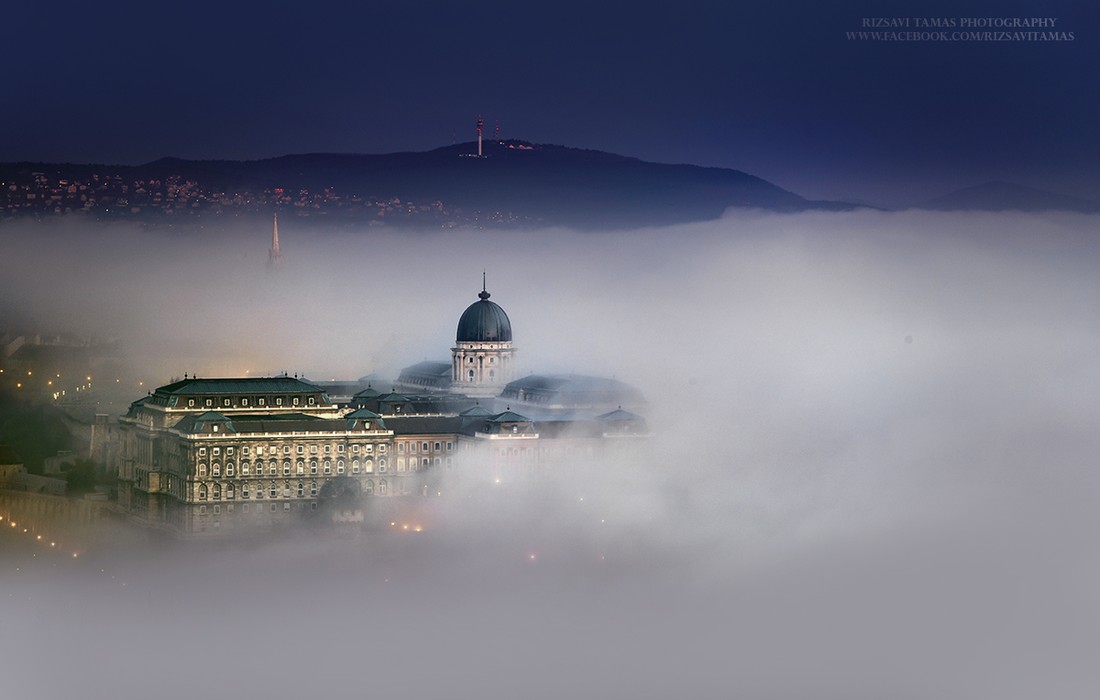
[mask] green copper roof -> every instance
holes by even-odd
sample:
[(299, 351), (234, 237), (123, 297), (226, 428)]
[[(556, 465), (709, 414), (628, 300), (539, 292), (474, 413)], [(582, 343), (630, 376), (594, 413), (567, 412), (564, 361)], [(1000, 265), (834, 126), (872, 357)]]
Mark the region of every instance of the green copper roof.
[(512, 331), (509, 318), (502, 308), (494, 302), (489, 301), (490, 294), (483, 290), (479, 295), (479, 301), (472, 304), (466, 309), (460, 318), (457, 329), (456, 342), (510, 342), (512, 338)]
[(230, 378), (191, 378), (178, 381), (158, 388), (155, 393), (173, 395), (222, 395), (255, 394), (322, 393), (324, 389), (292, 377), (280, 377)]

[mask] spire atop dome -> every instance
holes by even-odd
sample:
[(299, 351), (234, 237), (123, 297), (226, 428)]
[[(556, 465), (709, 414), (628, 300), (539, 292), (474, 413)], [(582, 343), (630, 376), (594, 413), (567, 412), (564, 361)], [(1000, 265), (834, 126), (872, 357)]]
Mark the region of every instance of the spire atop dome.
[(509, 319), (503, 310), (495, 303), (489, 300), (490, 294), (487, 290), (484, 270), (483, 272), (483, 289), (478, 295), (479, 300), (469, 306), (460, 318), (456, 341), (461, 342), (511, 342), (511, 327)]

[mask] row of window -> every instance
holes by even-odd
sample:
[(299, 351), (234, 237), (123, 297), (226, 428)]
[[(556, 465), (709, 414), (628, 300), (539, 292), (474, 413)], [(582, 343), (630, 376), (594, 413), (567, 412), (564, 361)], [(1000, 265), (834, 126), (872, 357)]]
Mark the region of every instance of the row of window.
[[(235, 406), (250, 407), (250, 398), (242, 396), (236, 404), (232, 398), (222, 398), (220, 406), (225, 407), (231, 407)], [(207, 397), (202, 400), (204, 406), (210, 408), (215, 407), (215, 399)], [(303, 405), (300, 397), (291, 397), (288, 405), (297, 406)], [(266, 397), (258, 397), (256, 401), (256, 405), (265, 407), (268, 405)], [(316, 397), (310, 396), (305, 399), (305, 405), (312, 406), (316, 404)], [(275, 397), (273, 403), (276, 406), (284, 406), (284, 397)], [(188, 407), (196, 407), (197, 401), (194, 397), (188, 400)]]
[[(317, 460), (310, 460), (307, 473), (314, 475), (321, 473), (325, 475), (333, 475), (333, 462), (326, 459), (320, 464), (320, 473)], [(260, 460), (253, 465), (244, 460), (240, 465), (240, 476), (260, 475), (264, 475), (265, 464)], [(375, 471), (375, 461), (369, 458), (362, 463), (357, 459), (352, 460), (350, 472), (354, 474), (362, 472), (369, 473)], [(293, 474), (298, 475), (306, 474), (307, 464), (302, 460), (297, 460), (293, 467)], [(277, 476), (280, 472), (279, 464), (273, 460), (266, 467), (268, 476)], [(287, 460), (282, 462), (281, 472), (285, 477), (292, 474), (292, 463)], [(215, 462), (210, 465), (210, 475), (217, 477), (222, 475), (222, 466)], [(236, 476), (236, 469), (234, 463), (228, 461), (225, 465), (225, 476)], [(344, 474), (346, 470), (344, 460), (340, 459), (335, 462), (335, 474)], [(207, 476), (207, 463), (199, 462), (196, 472), (199, 477)], [(385, 472), (387, 468), (386, 458), (379, 457), (377, 463), (378, 472)]]
[[(434, 443), (427, 441), (419, 443), (421, 452), (426, 452), (435, 451), (441, 451), (444, 443), (436, 440)], [(418, 443), (414, 442), (408, 443), (408, 452), (417, 452)], [(406, 451), (406, 442), (398, 442), (397, 449), (400, 454)], [(445, 443), (446, 451), (453, 451), (454, 447), (454, 443), (449, 441)]]
[[(221, 513), (221, 506), (216, 504), (212, 506), (212, 512), (216, 515)], [(205, 505), (200, 505), (199, 509), (199, 513), (203, 515), (207, 514), (209, 508)], [(255, 514), (260, 514), (264, 513), (262, 504), (256, 504)], [(245, 503), (242, 508), (244, 513), (250, 513), (250, 504)], [(277, 512), (278, 508), (278, 504), (272, 503), (270, 506), (270, 512)], [(283, 504), (283, 509), (287, 511), (291, 510), (291, 504), (287, 502)], [(228, 504), (226, 508), (228, 512), (233, 512), (234, 504)], [(317, 501), (310, 504), (311, 510), (317, 510)], [(302, 510), (303, 503), (298, 503), (298, 509)], [(213, 526), (217, 527), (218, 523), (215, 521)]]
[[(293, 487), (290, 481), (284, 482), (281, 491), (276, 481), (272, 481), (267, 487), (262, 483), (256, 484), (254, 490), (251, 483), (243, 482), (239, 485), (231, 483), (226, 485), (223, 491), (222, 485), (217, 483), (210, 485), (199, 483), (197, 490), (197, 499), (201, 501), (210, 500), (218, 501), (225, 500), (236, 500), (238, 496), (243, 500), (251, 498), (262, 499), (267, 495), (270, 499), (276, 499), (280, 497), (287, 498), (297, 497), (302, 499), (306, 494), (306, 484), (300, 481)], [(376, 491), (376, 483), (371, 479), (367, 479), (362, 486), (365, 495), (373, 495)], [(388, 491), (388, 484), (386, 479), (380, 479), (377, 485), (377, 494), (386, 495)], [(318, 486), (316, 481), (310, 481), (308, 492), (310, 497), (316, 497), (318, 493)]]
[[(377, 452), (384, 454), (387, 450), (387, 444), (364, 444), (351, 444), (350, 453), (357, 454), (361, 452), (372, 454), (377, 446)], [(281, 454), (289, 454), (293, 452), (300, 455), (306, 453), (306, 446), (300, 444), (293, 446), (284, 444), (281, 448)], [(257, 456), (265, 455), (265, 446), (259, 445), (254, 447), (244, 446), (239, 449), (242, 456), (250, 456), (253, 449)], [(276, 445), (271, 445), (266, 448), (268, 454), (274, 455), (280, 453), (280, 447)], [(332, 454), (334, 445), (326, 444), (321, 447), (320, 453), (327, 454)], [(308, 450), (309, 454), (319, 454), (318, 445), (310, 444)], [(345, 452), (345, 444), (341, 443), (335, 446), (335, 452), (341, 454)], [(221, 447), (212, 447), (209, 452), (213, 455), (219, 455), (223, 452)], [(199, 457), (207, 455), (207, 447), (201, 446), (197, 449)], [(224, 449), (226, 455), (233, 455), (235, 448), (227, 445)], [(437, 451), (440, 443), (435, 443)], [(452, 443), (447, 443), (449, 451)], [(428, 443), (424, 443), (426, 451)]]

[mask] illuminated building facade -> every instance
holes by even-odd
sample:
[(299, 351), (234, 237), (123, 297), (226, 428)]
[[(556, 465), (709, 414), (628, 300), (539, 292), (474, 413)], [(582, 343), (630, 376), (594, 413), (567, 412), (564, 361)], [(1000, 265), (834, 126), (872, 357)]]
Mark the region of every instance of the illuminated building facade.
[[(620, 408), (602, 413), (576, 413), (578, 408), (593, 409), (629, 394), (606, 392), (610, 385), (585, 377), (560, 381), (535, 375), (511, 384), (513, 350), (510, 320), (484, 289), (460, 318), (452, 363), (420, 363), (404, 370), (399, 385), (420, 389), (420, 393), (382, 393), (368, 387), (342, 406), (332, 401), (323, 388), (300, 379), (287, 377), (233, 378), (185, 378), (159, 388), (133, 404), (120, 421), (119, 508), (136, 521), (190, 536), (242, 529), (262, 529), (312, 518), (319, 522), (338, 520), (333, 508), (368, 508), (379, 499), (437, 494), (441, 475), (473, 464), (498, 475), (535, 470), (565, 461), (599, 457), (611, 438), (646, 436), (645, 419)], [(499, 403), (501, 390), (534, 410), (564, 407), (563, 399), (545, 400), (556, 387), (557, 396), (573, 397), (566, 413), (532, 419)], [(602, 390), (597, 403), (581, 391), (595, 381)], [(580, 406), (575, 398), (583, 394), (588, 402)]]

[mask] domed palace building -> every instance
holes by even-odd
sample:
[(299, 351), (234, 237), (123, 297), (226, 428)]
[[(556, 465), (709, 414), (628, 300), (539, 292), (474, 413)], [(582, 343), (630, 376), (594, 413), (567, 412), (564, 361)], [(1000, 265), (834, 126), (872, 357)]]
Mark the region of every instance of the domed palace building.
[(465, 309), (458, 322), (455, 345), (452, 349), (451, 378), (453, 390), (470, 396), (498, 396), (501, 388), (513, 379), (515, 350), (513, 346), (511, 323), (505, 311), (497, 304), (491, 301), (483, 278), (483, 290), (478, 294), (479, 300)]

